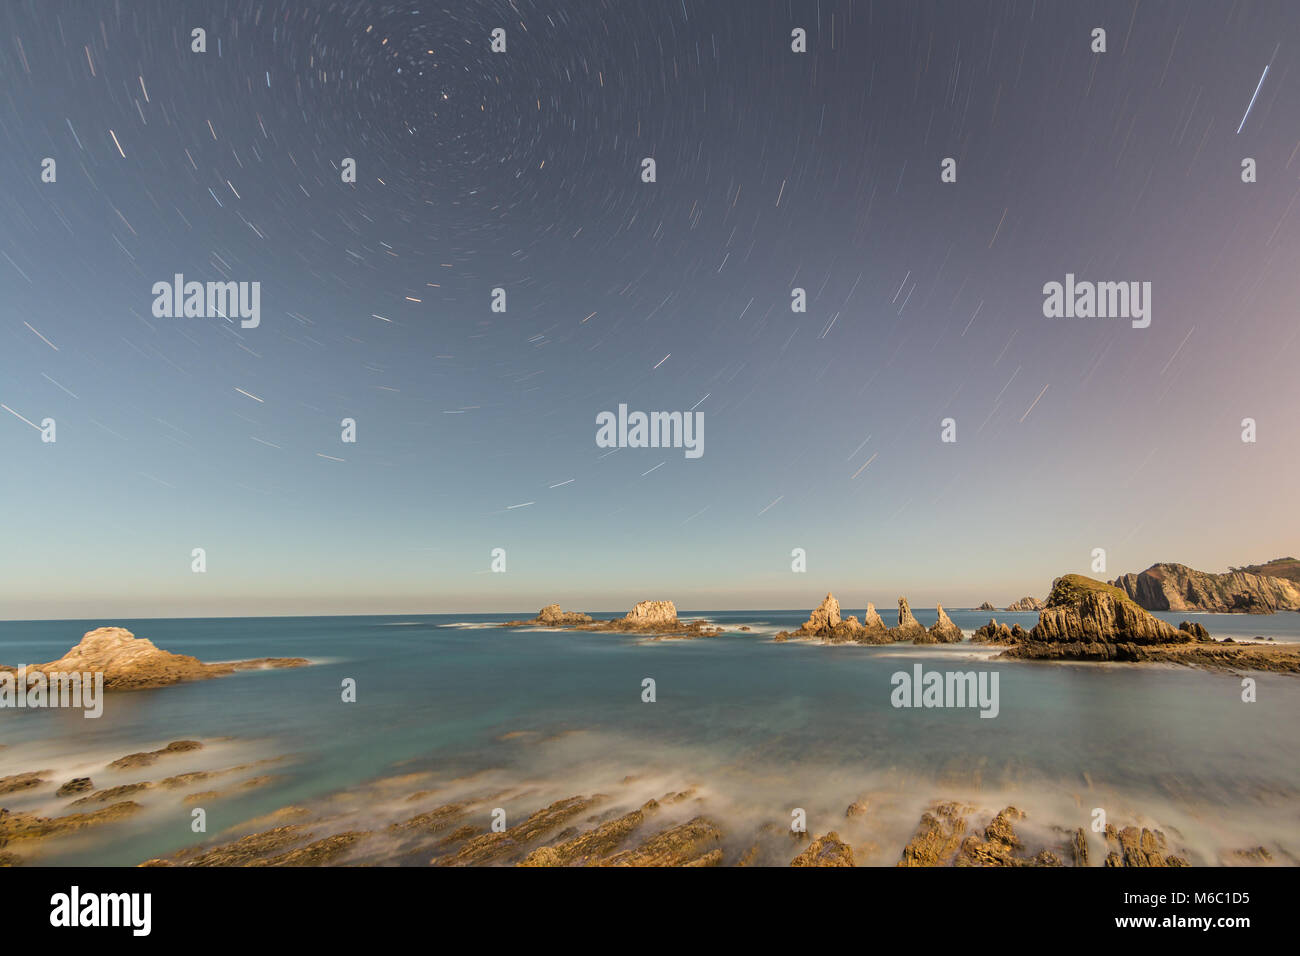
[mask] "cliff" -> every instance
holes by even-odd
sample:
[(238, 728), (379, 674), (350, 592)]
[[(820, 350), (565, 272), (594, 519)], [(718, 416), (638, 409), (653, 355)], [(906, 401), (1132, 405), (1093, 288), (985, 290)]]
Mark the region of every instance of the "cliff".
[(1045, 602), (1039, 600), (1029, 596), (1026, 596), (1010, 605), (1005, 610), (1008, 612), (1035, 612), (1040, 611), (1046, 606)]
[[(1111, 582), (1145, 610), (1264, 613), (1269, 614), (1279, 610), (1300, 611), (1300, 583), (1285, 576), (1271, 576), (1247, 569), (1237, 569), (1224, 574), (1201, 572), (1180, 564), (1160, 563), (1136, 574), (1126, 574)], [(1275, 568), (1280, 575), (1291, 574), (1294, 559), (1280, 559), (1265, 565), (1251, 566), (1258, 569)]]
[(1035, 626), (1029, 633), (1029, 641), (1040, 643), (1091, 643), (1147, 645), (1153, 644), (1180, 643), (1196, 639), (1191, 633), (1179, 629), (1155, 617), (1136, 603), (1122, 589), (1076, 574), (1070, 574), (1057, 579)]

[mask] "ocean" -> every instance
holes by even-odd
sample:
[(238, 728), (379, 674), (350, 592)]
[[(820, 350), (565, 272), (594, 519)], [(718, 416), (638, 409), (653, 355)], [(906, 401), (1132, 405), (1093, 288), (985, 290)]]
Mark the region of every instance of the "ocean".
[[(680, 615), (752, 630), (692, 641), (652, 641), (633, 635), (494, 626), (533, 611), (508, 614), (9, 622), (0, 624), (0, 662), (17, 665), (55, 660), (94, 626), (117, 624), (165, 649), (211, 661), (298, 656), (314, 661), (308, 668), (248, 672), (155, 690), (107, 695), (104, 716), (92, 721), (77, 711), (0, 709), (0, 776), (41, 770), (54, 782), (89, 775), (96, 789), (197, 770), (239, 766), (270, 781), (200, 801), (207, 814), (207, 834), (191, 832), (191, 806), (156, 788), (134, 796), (146, 809), (128, 820), (21, 847), (30, 864), (130, 865), (205, 841), (256, 817), (396, 778), (494, 782), (517, 795), (517, 815), (549, 799), (615, 789), (630, 778), (638, 796), (694, 786), (712, 812), (738, 834), (771, 823), (787, 828), (794, 810), (804, 810), (812, 833), (847, 829), (860, 837), (862, 863), (892, 864), (928, 802), (955, 798), (992, 812), (1010, 803), (1025, 811), (1029, 832), (1087, 827), (1099, 807), (1115, 825), (1158, 825), (1198, 863), (1219, 864), (1225, 850), (1265, 845), (1280, 859), (1300, 847), (1300, 680), (1255, 672), (1257, 701), (1243, 703), (1241, 676), (1180, 667), (993, 661), (1000, 649), (971, 645), (828, 646), (771, 640), (776, 631), (798, 627), (807, 611), (699, 611)], [(923, 667), (998, 672), (1000, 701), (997, 718), (985, 720), (974, 708), (896, 708), (891, 704), (892, 674)], [(1215, 635), (1300, 641), (1300, 616), (1187, 615), (1159, 614), (1171, 623), (1197, 619)], [(110, 760), (182, 739), (201, 740), (204, 749), (132, 771), (108, 771)], [(0, 795), (0, 807), (46, 815), (77, 812), (49, 788)], [(1031, 627), (1038, 615), (948, 611), (967, 635), (990, 618)], [(844, 809), (867, 794), (873, 810), (866, 820), (847, 821)], [(393, 808), (376, 804), (349, 811), (381, 822)], [(347, 677), (356, 681), (356, 703), (344, 703), (341, 688)], [(642, 701), (645, 679), (654, 680), (655, 701)], [(914, 610), (923, 625), (935, 621), (934, 610)]]

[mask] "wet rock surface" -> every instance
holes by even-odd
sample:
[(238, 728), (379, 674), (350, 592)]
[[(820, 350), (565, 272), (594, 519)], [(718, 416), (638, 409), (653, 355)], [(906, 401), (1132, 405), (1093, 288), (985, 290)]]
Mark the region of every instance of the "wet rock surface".
[(85, 828), (118, 821), (139, 811), (141, 805), (128, 801), (124, 801), (93, 812), (76, 813), (53, 817), (44, 817), (29, 813), (14, 812), (0, 808), (0, 848), (19, 841), (39, 840), (54, 836), (64, 835)]
[(810, 846), (792, 860), (790, 867), (850, 867), (855, 866), (852, 848), (842, 840), (834, 830), (813, 840)]
[(157, 762), (161, 757), (171, 756), (201, 749), (204, 745), (198, 741), (188, 740), (172, 741), (164, 747), (154, 751), (133, 753), (113, 761), (107, 765), (108, 769), (117, 770), (125, 770), (150, 766)]
[[(149, 866), (316, 866), (349, 865), (583, 867), (602, 866), (833, 866), (877, 865), (957, 867), (1042, 867), (1079, 866), (1147, 867), (1188, 865), (1191, 855), (1172, 844), (1165, 831), (1148, 824), (1109, 826), (1103, 834), (1049, 820), (1036, 821), (1013, 804), (994, 812), (963, 800), (938, 799), (922, 810), (909, 836), (887, 836), (911, 815), (896, 789), (873, 789), (849, 804), (835, 831), (795, 832), (779, 820), (757, 821), (747, 816), (735, 827), (726, 826), (727, 812), (711, 812), (709, 791), (689, 788), (634, 802), (635, 778), (630, 776), (606, 793), (581, 794), (548, 801), (529, 786), (486, 789), (438, 804), (429, 799), (446, 787), (417, 790), (405, 797), (381, 781), (375, 792), (347, 792), (323, 799), (315, 809), (290, 806), (202, 845), (143, 863)], [(1273, 865), (1280, 853), (1263, 846), (1237, 843), (1219, 850), (1214, 861), (1232, 865)], [(498, 832), (491, 829), (495, 806), (523, 813), (518, 822)], [(369, 812), (381, 787), (391, 818), (385, 822)], [(893, 813), (894, 824), (880, 830), (880, 813)], [(66, 817), (60, 826), (85, 826), (90, 822)], [(25, 826), (46, 826), (60, 821), (22, 821)], [(417, 799), (427, 805), (412, 815), (409, 805)], [(260, 824), (258, 832), (238, 832)]]
[(50, 771), (40, 771), (38, 772), (27, 772), (0, 777), (0, 795), (15, 793), (39, 787), (46, 782), (45, 777)]
[(1110, 849), (1105, 859), (1105, 867), (1185, 867), (1190, 865), (1184, 857), (1168, 854), (1167, 840), (1164, 833), (1158, 830), (1128, 826), (1118, 830), (1112, 826), (1107, 826), (1105, 832), (1107, 842)]
[(62, 797), (87, 792), (93, 789), (93, 783), (91, 778), (87, 777), (73, 778), (60, 786), (56, 792), (56, 796)]

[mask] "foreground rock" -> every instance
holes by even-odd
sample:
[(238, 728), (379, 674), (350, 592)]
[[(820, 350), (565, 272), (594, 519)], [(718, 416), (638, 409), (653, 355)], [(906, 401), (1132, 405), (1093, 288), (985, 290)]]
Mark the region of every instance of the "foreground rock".
[(982, 835), (970, 835), (963, 840), (956, 859), (957, 866), (1026, 867), (1054, 867), (1063, 865), (1059, 857), (1051, 850), (1043, 849), (1031, 857), (1026, 854), (1024, 845), (1014, 830), (1014, 823), (1026, 815), (1015, 807), (1007, 807), (998, 813), (985, 828)]
[[(134, 690), (160, 687), (182, 682), (226, 676), (241, 670), (305, 666), (311, 662), (302, 658), (266, 658), (246, 661), (208, 664), (188, 655), (173, 654), (160, 649), (147, 639), (137, 638), (128, 630), (118, 627), (101, 627), (85, 633), (81, 641), (59, 660), (26, 668), (29, 673), (103, 673), (105, 690)], [(16, 673), (16, 667), (0, 665), (0, 672)]]
[(604, 799), (603, 795), (577, 796), (556, 802), (534, 813), (518, 824), (503, 831), (485, 833), (472, 838), (456, 852), (433, 858), (430, 862), (436, 866), (455, 866), (478, 865), (500, 861), (511, 862), (517, 856), (522, 859), (528, 845), (547, 832), (553, 830), (562, 823), (588, 810)]
[(1285, 558), (1260, 566), (1234, 570), (1224, 574), (1201, 572), (1180, 564), (1160, 563), (1136, 574), (1124, 574), (1112, 583), (1143, 608), (1151, 611), (1180, 610), (1226, 613), (1231, 612), (1270, 614), (1280, 610), (1300, 611), (1300, 582), (1289, 576), (1296, 574), (1297, 559)]
[(723, 855), (719, 845), (723, 835), (715, 823), (703, 817), (696, 818), (660, 832), (635, 849), (622, 852), (602, 862), (601, 866), (641, 866), (660, 867), (683, 866), (688, 867), (717, 866), (722, 863)]
[(1167, 839), (1162, 831), (1128, 826), (1118, 831), (1109, 824), (1106, 828), (1106, 837), (1110, 850), (1105, 860), (1105, 867), (1185, 867), (1191, 864), (1183, 857), (1167, 854)]
[(262, 833), (250, 835), (228, 845), (209, 850), (194, 848), (182, 851), (170, 858), (154, 858), (139, 865), (147, 867), (180, 866), (208, 867), (212, 866), (285, 867), (322, 866), (336, 864), (359, 842), (371, 834), (363, 831), (350, 831), (336, 834), (294, 847), (314, 835), (301, 825), (287, 825)]
[(107, 765), (109, 769), (118, 770), (136, 769), (142, 767), (151, 766), (163, 757), (202, 749), (203, 745), (200, 741), (186, 740), (171, 742), (164, 747), (154, 751), (134, 753), (115, 760)]
[(659, 802), (651, 800), (640, 808), (605, 822), (594, 829), (552, 846), (544, 846), (532, 852), (518, 865), (528, 867), (559, 866), (580, 866), (593, 865), (614, 854), (633, 832), (641, 826), (649, 815), (659, 809)]
[(37, 772), (25, 772), (4, 777), (0, 777), (0, 795), (28, 790), (39, 786), (45, 783), (45, 775), (50, 771), (41, 771)]
[(124, 801), (93, 812), (71, 814), (50, 818), (30, 813), (18, 813), (0, 808), (0, 848), (14, 842), (36, 840), (65, 834), (93, 826), (117, 821), (133, 814), (142, 808), (139, 804), (129, 801)]
[[(601, 795), (577, 795), (549, 802), (528, 783), (502, 790), (495, 783), (476, 793), (459, 790), (451, 803), (424, 806), (414, 817), (409, 804), (438, 792), (455, 790), (444, 785), (411, 793), (404, 801), (388, 784), (402, 778), (391, 778), (371, 794), (362, 789), (324, 798), (314, 811), (295, 805), (248, 822), (218, 845), (191, 847), (143, 866), (280, 866), (399, 865), (566, 867), (637, 866), (657, 867), (734, 865), (854, 866), (863, 855), (873, 864), (896, 858), (898, 866), (1006, 867), (1107, 866), (1143, 867), (1188, 865), (1189, 855), (1155, 827), (1108, 827), (1103, 838), (1078, 826), (1081, 809), (1062, 821), (1037, 821), (1035, 828), (1021, 827), (1028, 816), (1015, 806), (978, 808), (951, 800), (935, 801), (925, 810), (906, 844), (877, 845), (880, 834), (865, 796), (850, 806), (844, 822), (852, 841), (831, 830), (813, 839), (800, 833), (802, 850), (791, 860), (791, 832), (779, 817), (765, 820), (730, 812), (726, 800), (717, 817), (709, 809), (710, 787), (691, 788), (650, 799)], [(1294, 857), (1280, 844), (1273, 849), (1245, 840), (1210, 850), (1211, 858), (1235, 864), (1266, 865)], [(492, 807), (517, 805), (518, 823), (501, 832), (490, 831)], [(90, 814), (39, 822), (85, 825)], [(629, 777), (609, 789), (615, 794), (639, 778)], [(358, 810), (364, 809), (368, 829), (359, 829)], [(880, 791), (881, 807), (890, 805), (892, 796)]]
[(559, 604), (547, 605), (534, 619), (506, 621), (503, 626), (511, 627), (528, 626), (557, 626), (586, 631), (611, 631), (624, 633), (653, 635), (658, 639), (684, 639), (715, 636), (723, 632), (722, 628), (713, 626), (703, 620), (684, 622), (679, 620), (673, 601), (641, 601), (625, 617), (596, 622), (590, 615), (561, 611)]
[(832, 831), (817, 838), (801, 853), (791, 861), (790, 867), (851, 867), (855, 864), (851, 847), (842, 841), (836, 832)]
[(914, 834), (905, 847), (897, 866), (902, 867), (1058, 867), (1064, 865), (1057, 851), (1065, 854), (1079, 865), (1086, 865), (1086, 840), (1076, 849), (1079, 832), (1070, 834), (1070, 841), (1058, 847), (1042, 847), (1035, 852), (1026, 846), (1015, 830), (1015, 824), (1026, 815), (1012, 805), (997, 813), (981, 831), (967, 832), (973, 808), (951, 801), (942, 801), (934, 804), (923, 814)]
[(92, 779), (88, 777), (82, 777), (69, 780), (59, 787), (55, 796), (62, 797), (74, 795), (91, 791), (94, 788)]

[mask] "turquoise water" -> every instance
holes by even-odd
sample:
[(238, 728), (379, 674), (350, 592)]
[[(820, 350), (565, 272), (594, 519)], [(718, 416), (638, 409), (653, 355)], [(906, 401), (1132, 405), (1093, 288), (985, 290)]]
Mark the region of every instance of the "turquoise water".
[[(930, 799), (1013, 800), (1046, 823), (1086, 827), (1090, 808), (1103, 804), (1117, 821), (1151, 820), (1173, 828), (1210, 863), (1217, 848), (1269, 843), (1295, 849), (1300, 789), (1300, 680), (1258, 673), (1258, 702), (1242, 703), (1240, 677), (1191, 669), (990, 661), (994, 649), (971, 646), (824, 646), (770, 641), (776, 631), (798, 626), (806, 611), (685, 612), (752, 632), (705, 640), (647, 642), (634, 636), (491, 626), (520, 614), (112, 621), (166, 649), (212, 661), (277, 656), (310, 657), (313, 667), (253, 672), (146, 692), (108, 695), (103, 718), (86, 721), (79, 712), (0, 710), (0, 775), (50, 768), (55, 781), (88, 774), (98, 787), (280, 757), (257, 772), (278, 775), (273, 784), (208, 805), (209, 834), (268, 812), (385, 776), (427, 769), (450, 779), (489, 769), (564, 795), (604, 788), (628, 774), (659, 775), (665, 782), (700, 785), (733, 819), (789, 821), (789, 806), (843, 822), (844, 808), (864, 791), (888, 791), (895, 817), (880, 820), (883, 857)], [(158, 804), (145, 817), (44, 846), (36, 862), (127, 865), (198, 842), (181, 811)], [(983, 720), (974, 709), (897, 709), (890, 705), (891, 675), (920, 661), (927, 668), (997, 671), (1001, 712)], [(19, 664), (56, 659), (100, 621), (0, 623), (0, 662)], [(1213, 633), (1300, 640), (1300, 616), (1196, 615)], [(179, 758), (117, 778), (102, 769), (108, 760), (184, 738), (204, 740), (206, 748), (183, 766)], [(43, 813), (68, 811), (49, 792), (0, 796), (0, 806)], [(967, 632), (988, 620), (989, 612), (954, 612), (950, 616)], [(346, 677), (357, 681), (357, 703), (342, 703), (339, 686)], [(1031, 627), (1037, 615), (994, 613), (999, 620)], [(656, 681), (657, 701), (642, 702), (642, 680)], [(551, 743), (523, 747), (520, 731)], [(918, 609), (917, 618), (928, 625), (936, 614)]]

